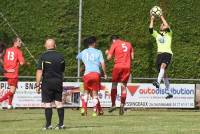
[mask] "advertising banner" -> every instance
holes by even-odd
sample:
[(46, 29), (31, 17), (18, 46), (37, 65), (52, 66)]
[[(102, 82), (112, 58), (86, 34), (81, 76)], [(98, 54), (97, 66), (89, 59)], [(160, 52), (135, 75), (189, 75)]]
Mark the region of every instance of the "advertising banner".
[[(161, 84), (160, 89), (156, 89), (152, 84), (142, 83), (138, 83), (134, 84), (128, 84), (127, 88), (127, 92), (126, 107), (135, 107), (156, 108), (194, 108), (195, 106), (194, 102), (195, 94), (195, 85), (193, 84), (172, 84), (171, 83), (169, 91), (165, 90), (165, 86)], [(111, 97), (110, 95), (111, 83), (102, 83), (102, 90), (100, 90), (99, 95), (100, 101), (102, 106), (105, 107), (110, 107), (111, 105)], [(120, 99), (121, 93), (119, 89), (121, 88), (119, 84), (118, 87), (118, 91), (117, 95), (116, 104), (119, 108), (120, 104)], [(166, 98), (167, 94), (165, 93), (170, 92), (173, 96), (173, 98), (167, 99)], [(87, 106), (92, 107), (92, 102), (91, 97)]]
[[(195, 84), (171, 84), (169, 91), (165, 90), (165, 86), (161, 84), (160, 89), (156, 89), (152, 84), (148, 83), (130, 83), (127, 87), (127, 92), (126, 107), (132, 107), (155, 108), (195, 108)], [(43, 107), (43, 104), (41, 102), (41, 94), (37, 94), (35, 91), (35, 86), (36, 86), (35, 82), (19, 82), (17, 90), (15, 95), (13, 99), (13, 105), (16, 107)], [(83, 84), (76, 82), (63, 82), (63, 101), (66, 107), (77, 107), (81, 106), (80, 101), (80, 97), (83, 93)], [(99, 97), (102, 107), (111, 107), (111, 89), (112, 83), (102, 83), (100, 92), (98, 93)], [(8, 87), (6, 82), (1, 82), (0, 86), (1, 88), (0, 93), (0, 97), (7, 92)], [(118, 91), (116, 100), (116, 104), (119, 108), (120, 104), (120, 98), (121, 94), (120, 90), (122, 85), (118, 84)], [(174, 97), (166, 100), (167, 92), (170, 92)], [(92, 107), (93, 104), (90, 96), (88, 103), (88, 107)], [(5, 107), (7, 106), (7, 102), (3, 102), (1, 106)]]

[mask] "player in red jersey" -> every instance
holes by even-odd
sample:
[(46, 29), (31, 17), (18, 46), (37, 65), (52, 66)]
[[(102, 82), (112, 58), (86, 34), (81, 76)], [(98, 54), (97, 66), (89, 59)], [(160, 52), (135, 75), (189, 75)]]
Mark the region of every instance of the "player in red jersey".
[(122, 115), (124, 114), (124, 109), (126, 98), (127, 91), (126, 90), (127, 84), (131, 71), (131, 62), (134, 57), (134, 50), (131, 44), (131, 43), (121, 40), (118, 36), (114, 35), (111, 38), (112, 44), (110, 50), (106, 50), (107, 58), (107, 60), (111, 60), (113, 56), (114, 58), (114, 67), (112, 73), (112, 82), (111, 97), (112, 105), (108, 112), (110, 112), (114, 111), (116, 108), (116, 104), (115, 104), (117, 93), (117, 87), (118, 83), (122, 83), (121, 86), (121, 101), (119, 114)]
[(11, 47), (6, 49), (6, 51), (4, 57), (4, 68), (5, 72), (4, 75), (6, 79), (7, 77), (7, 81), (10, 89), (9, 90), (5, 95), (0, 98), (0, 102), (4, 102), (3, 101), (8, 99), (8, 107), (9, 109), (12, 108), (12, 100), (16, 90), (18, 82), (18, 75), (19, 65), (23, 65), (25, 63), (22, 51), (20, 49), (22, 45), (21, 44), (21, 39), (17, 37), (18, 38), (13, 39), (12, 45), (14, 45)]

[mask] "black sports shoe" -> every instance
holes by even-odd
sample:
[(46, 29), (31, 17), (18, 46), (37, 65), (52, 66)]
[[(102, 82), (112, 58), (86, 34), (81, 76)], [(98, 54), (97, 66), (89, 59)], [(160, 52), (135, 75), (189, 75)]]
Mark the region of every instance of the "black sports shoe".
[(164, 98), (169, 99), (173, 98), (173, 95), (169, 93), (168, 92), (166, 97)]
[(160, 84), (156, 81), (155, 80), (152, 84), (157, 88), (159, 88)]
[(116, 110), (118, 108), (115, 106), (113, 106), (109, 108), (108, 112), (110, 113)]
[(63, 125), (58, 125), (60, 124), (56, 125), (55, 130), (65, 129), (66, 127)]
[(119, 115), (124, 115), (124, 110), (125, 112), (124, 108), (124, 104), (121, 104), (120, 106)]
[(44, 130), (52, 130), (54, 128), (50, 125), (48, 126), (47, 126), (41, 129)]

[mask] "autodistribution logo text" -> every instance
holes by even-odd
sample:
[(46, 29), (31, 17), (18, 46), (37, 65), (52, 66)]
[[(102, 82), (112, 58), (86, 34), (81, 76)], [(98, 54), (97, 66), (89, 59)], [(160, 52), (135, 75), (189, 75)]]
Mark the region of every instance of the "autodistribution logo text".
[(139, 94), (153, 94), (151, 95), (155, 94), (162, 95), (162, 94), (166, 94), (168, 92), (172, 93), (174, 95), (192, 95), (194, 94), (194, 90), (193, 89), (183, 88), (178, 89), (174, 88), (170, 88), (169, 90), (160, 88), (161, 89), (147, 88), (142, 88), (144, 89), (139, 89)]

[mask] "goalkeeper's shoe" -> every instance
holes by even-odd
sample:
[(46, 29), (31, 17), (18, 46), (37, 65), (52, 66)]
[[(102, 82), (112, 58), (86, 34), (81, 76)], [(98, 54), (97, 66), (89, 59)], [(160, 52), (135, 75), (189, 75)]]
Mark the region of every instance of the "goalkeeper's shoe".
[(166, 97), (164, 98), (169, 99), (173, 98), (173, 95), (169, 93), (168, 92)]
[(109, 108), (108, 112), (110, 113), (116, 110), (118, 108), (115, 106), (113, 106)]
[(54, 128), (50, 125), (48, 126), (47, 126), (41, 129), (45, 131), (46, 130), (52, 130)]
[(158, 89), (160, 86), (160, 84), (156, 81), (155, 80), (152, 84)]
[(87, 116), (87, 111), (83, 108), (81, 108), (81, 115), (83, 116)]
[(119, 115), (124, 115), (124, 110), (125, 112), (124, 108), (124, 104), (121, 104), (120, 106)]

